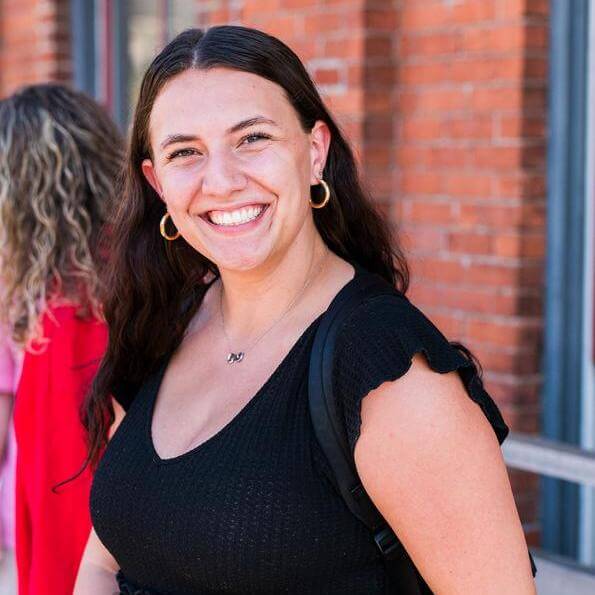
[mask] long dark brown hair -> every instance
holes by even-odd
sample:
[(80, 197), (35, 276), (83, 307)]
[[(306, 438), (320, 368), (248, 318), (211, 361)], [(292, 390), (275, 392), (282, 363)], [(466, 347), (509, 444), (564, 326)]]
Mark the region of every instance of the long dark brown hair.
[(296, 112), (304, 132), (310, 132), (318, 119), (330, 128), (331, 139), (323, 177), (331, 188), (332, 199), (326, 208), (314, 210), (315, 224), (326, 245), (336, 254), (382, 276), (405, 294), (408, 286), (408, 271), (405, 259), (397, 241), (391, 241), (390, 228), (376, 209), (361, 181), (351, 148), (323, 102), (306, 69), (293, 51), (278, 39), (258, 30), (241, 26), (216, 26), (207, 30), (191, 29), (180, 34), (161, 51), (144, 75), (132, 126), (123, 191), (114, 208), (112, 252), (103, 311), (110, 331), (108, 346), (83, 410), (83, 421), (89, 436), (89, 462), (95, 466), (107, 441), (109, 426), (114, 418), (110, 396), (115, 395), (122, 401), (130, 401), (144, 380), (159, 367), (181, 342), (185, 328), (200, 306), (206, 289), (205, 276), (218, 275), (217, 266), (184, 241), (166, 242), (159, 233), (159, 222), (165, 211), (161, 200), (142, 175), (141, 162), (151, 156), (149, 137), (149, 119), (155, 99), (168, 80), (189, 69), (207, 70), (216, 67), (225, 67), (258, 75), (279, 85)]

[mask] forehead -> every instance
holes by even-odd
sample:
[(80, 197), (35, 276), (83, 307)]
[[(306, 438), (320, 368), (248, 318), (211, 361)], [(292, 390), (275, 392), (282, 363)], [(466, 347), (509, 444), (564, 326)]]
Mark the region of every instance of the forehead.
[(189, 69), (169, 80), (158, 93), (152, 109), (149, 124), (151, 140), (153, 145), (170, 134), (191, 133), (206, 137), (210, 135), (220, 134), (239, 121), (257, 115), (268, 117), (283, 127), (294, 126), (298, 123), (297, 115), (285, 95), (282, 87), (260, 76), (250, 73), (221, 68), (215, 68), (210, 70)]

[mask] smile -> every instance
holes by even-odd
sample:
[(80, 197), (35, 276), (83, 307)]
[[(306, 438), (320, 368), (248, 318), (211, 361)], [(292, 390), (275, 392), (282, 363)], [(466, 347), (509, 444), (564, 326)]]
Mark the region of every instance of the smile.
[(211, 211), (206, 214), (209, 220), (216, 225), (223, 226), (236, 226), (245, 224), (258, 218), (265, 209), (267, 205), (253, 205), (230, 211)]

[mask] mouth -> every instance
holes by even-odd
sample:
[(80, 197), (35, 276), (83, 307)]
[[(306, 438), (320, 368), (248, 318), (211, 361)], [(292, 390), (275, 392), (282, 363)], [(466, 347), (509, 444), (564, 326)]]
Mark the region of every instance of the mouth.
[(212, 228), (226, 232), (234, 232), (250, 229), (256, 226), (263, 217), (265, 212), (269, 209), (269, 204), (259, 203), (255, 203), (233, 210), (226, 210), (228, 211), (216, 210), (208, 211), (199, 216)]

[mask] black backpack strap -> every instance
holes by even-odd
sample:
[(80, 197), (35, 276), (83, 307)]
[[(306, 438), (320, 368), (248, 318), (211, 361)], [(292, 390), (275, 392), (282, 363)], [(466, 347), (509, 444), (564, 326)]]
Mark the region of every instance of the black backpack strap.
[(333, 471), (339, 491), (350, 511), (369, 528), (385, 562), (392, 592), (399, 586), (399, 592), (408, 595), (419, 595), (432, 592), (420, 589), (419, 576), (407, 553), (389, 525), (374, 505), (363, 487), (356, 471), (340, 413), (333, 395), (333, 383), (332, 370), (336, 339), (340, 329), (354, 309), (365, 301), (384, 296), (402, 296), (390, 284), (376, 274), (361, 272), (337, 296), (322, 319), (315, 337), (310, 360), (309, 377), (309, 409), (316, 437)]

